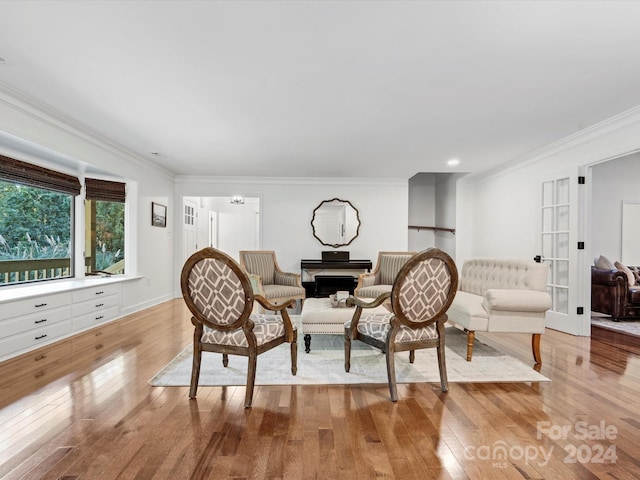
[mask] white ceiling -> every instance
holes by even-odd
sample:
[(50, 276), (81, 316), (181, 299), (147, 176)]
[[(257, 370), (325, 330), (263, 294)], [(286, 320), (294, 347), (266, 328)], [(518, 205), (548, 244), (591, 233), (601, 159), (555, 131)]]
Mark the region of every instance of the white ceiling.
[[(535, 150), (640, 104), (640, 2), (586, 1), (489, 2), (477, 1), (258, 1), (5, 1), (0, 2), (0, 55), (8, 60), (0, 66), (0, 84), (15, 90), (179, 175), (408, 178), (419, 172), (480, 171), (521, 158)], [(458, 168), (445, 165), (450, 158), (461, 159)]]

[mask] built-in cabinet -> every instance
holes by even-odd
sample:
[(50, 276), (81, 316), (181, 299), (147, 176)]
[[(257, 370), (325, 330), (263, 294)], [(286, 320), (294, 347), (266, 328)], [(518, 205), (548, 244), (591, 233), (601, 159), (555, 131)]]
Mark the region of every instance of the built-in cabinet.
[(94, 284), (78, 288), (71, 286), (66, 290), (55, 293), (29, 296), (25, 298), (0, 302), (0, 362), (29, 351), (36, 349), (119, 318), (121, 283), (106, 283), (104, 284)]

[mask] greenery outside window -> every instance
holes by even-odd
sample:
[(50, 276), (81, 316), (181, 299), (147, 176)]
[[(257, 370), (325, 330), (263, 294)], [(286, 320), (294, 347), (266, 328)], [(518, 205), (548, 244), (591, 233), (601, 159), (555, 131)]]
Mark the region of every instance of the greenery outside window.
[(74, 273), (73, 260), (74, 197), (80, 193), (80, 183), (76, 177), (26, 163), (0, 155), (0, 162), (2, 166), (0, 170), (0, 285), (16, 284), (42, 280), (72, 277)]
[(125, 267), (125, 183), (86, 178), (85, 183), (85, 273), (90, 275), (95, 274), (124, 274)]

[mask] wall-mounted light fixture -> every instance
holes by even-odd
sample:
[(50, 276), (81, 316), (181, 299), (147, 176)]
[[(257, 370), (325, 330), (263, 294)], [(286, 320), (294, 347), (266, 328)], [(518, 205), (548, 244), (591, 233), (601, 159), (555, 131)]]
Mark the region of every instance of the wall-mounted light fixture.
[(238, 195), (234, 195), (231, 199), (230, 203), (232, 204), (241, 205), (245, 203), (244, 199), (242, 196)]

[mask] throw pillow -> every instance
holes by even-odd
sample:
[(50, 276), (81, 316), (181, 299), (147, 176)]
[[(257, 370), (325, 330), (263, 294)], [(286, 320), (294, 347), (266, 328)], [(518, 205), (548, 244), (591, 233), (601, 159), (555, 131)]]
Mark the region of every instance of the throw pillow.
[(616, 269), (616, 268), (612, 262), (606, 257), (602, 255), (599, 255), (601, 256), (597, 258), (595, 262), (595, 267), (599, 269), (605, 269), (612, 270)]
[(625, 273), (626, 274), (628, 278), (628, 282), (629, 286), (634, 286), (636, 282), (635, 281), (635, 276), (631, 270), (626, 266), (617, 261), (615, 263), (614, 261), (614, 266), (620, 271)]

